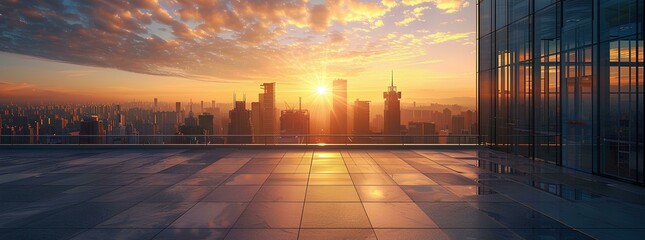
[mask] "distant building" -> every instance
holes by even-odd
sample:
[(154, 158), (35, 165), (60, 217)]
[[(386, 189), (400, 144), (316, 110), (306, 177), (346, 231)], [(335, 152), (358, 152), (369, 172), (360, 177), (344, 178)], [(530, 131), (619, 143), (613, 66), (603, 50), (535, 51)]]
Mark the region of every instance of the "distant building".
[(294, 109), (281, 111), (280, 124), (280, 134), (285, 136), (281, 137), (281, 142), (295, 143), (304, 143), (307, 139), (306, 135), (310, 134), (310, 116), (308, 110), (304, 110), (300, 107), (296, 110)]
[(464, 133), (470, 134), (474, 134), (474, 133), (471, 129), (474, 123), (474, 115), (473, 111), (469, 110), (466, 111), (461, 113), (464, 119), (464, 128), (468, 131)]
[(399, 135), (401, 132), (401, 115), (400, 106), (401, 92), (398, 92), (396, 87), (393, 83), (393, 76), (392, 74), (391, 86), (388, 87), (388, 91), (383, 93), (383, 98), (385, 99), (384, 110), (384, 129), (383, 133), (386, 135)]
[(450, 130), (451, 128), (452, 115), (452, 111), (450, 109), (446, 108), (443, 111), (443, 124), (445, 125), (440, 126), (439, 125), (440, 129), (445, 129)]
[(436, 133), (435, 124), (431, 122), (408, 122), (408, 129), (409, 141), (413, 143), (436, 143), (437, 141)]
[(277, 114), (277, 109), (275, 104), (276, 98), (275, 92), (276, 88), (276, 83), (265, 83), (261, 85), (264, 91), (263, 95), (263, 101), (261, 102), (262, 114), (262, 130), (264, 134), (277, 135), (278, 128), (277, 119), (278, 119)]
[[(348, 116), (347, 103), (347, 81), (342, 79), (338, 79), (333, 81), (332, 92), (333, 97), (332, 106), (332, 111), (330, 115), (330, 134), (335, 135), (344, 135), (348, 134), (347, 129), (347, 120)], [(345, 142), (346, 137), (335, 137), (329, 140), (333, 142)]]
[(158, 121), (158, 126), (157, 124), (159, 134), (166, 135), (162, 137), (157, 139), (157, 143), (174, 143), (175, 139), (172, 135), (176, 135), (179, 131), (179, 124), (177, 121), (176, 112), (162, 111), (164, 112), (157, 112), (156, 114)]
[(177, 116), (177, 123), (181, 124), (183, 119), (183, 115), (181, 109), (181, 102), (176, 102), (176, 107), (175, 111)]
[(464, 131), (469, 131), (465, 128), (465, 124), (464, 117), (460, 115), (454, 115), (456, 116), (452, 116), (451, 127), (450, 133), (455, 135), (464, 134)]
[(441, 144), (446, 144), (450, 141), (448, 141), (449, 131), (447, 130), (439, 130), (438, 135), (439, 135), (438, 139), (438, 143)]
[(104, 129), (103, 122), (99, 120), (99, 116), (94, 115), (93, 116), (84, 118), (80, 123), (79, 142), (81, 144), (103, 144), (104, 142), (105, 131)]
[(378, 114), (372, 119), (371, 126), (371, 130), (372, 132), (381, 133), (383, 132), (384, 124), (384, 118), (382, 114)]
[[(252, 133), (254, 137), (254, 142), (260, 142), (262, 138), (258, 136), (262, 134), (262, 110), (260, 104), (260, 102), (252, 102), (251, 105), (251, 115)], [(262, 98), (263, 94), (260, 94), (260, 98)]]
[(15, 141), (14, 134), (15, 136), (14, 130), (12, 127), (6, 126), (0, 126), (0, 143), (4, 144), (8, 144), (16, 142)]
[(202, 113), (204, 114), (198, 116), (199, 121), (199, 125), (203, 130), (203, 134), (206, 135), (213, 135), (214, 133), (214, 117), (212, 114), (208, 113)]
[(353, 120), (354, 130), (354, 134), (359, 135), (366, 135), (371, 133), (370, 126), (370, 111), (369, 107), (370, 101), (362, 101), (357, 99), (354, 103), (354, 110), (353, 108), (354, 114)]
[[(251, 117), (251, 111), (247, 110), (245, 101), (235, 101), (235, 105), (233, 109), (229, 111), (229, 116), (230, 122), (228, 126), (228, 133), (227, 142), (233, 144), (252, 143), (252, 129), (250, 117)], [(234, 135), (244, 135), (242, 136), (232, 136)]]
[(184, 122), (186, 126), (192, 127), (197, 126), (198, 126), (197, 120), (198, 119), (194, 117), (193, 109), (193, 105), (191, 100), (189, 114), (187, 118), (185, 118)]

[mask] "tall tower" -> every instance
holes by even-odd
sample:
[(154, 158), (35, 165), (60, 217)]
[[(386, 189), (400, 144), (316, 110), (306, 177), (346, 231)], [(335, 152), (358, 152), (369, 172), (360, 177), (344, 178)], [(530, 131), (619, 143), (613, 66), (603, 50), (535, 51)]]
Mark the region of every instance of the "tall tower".
[[(335, 135), (347, 135), (347, 119), (348, 115), (347, 106), (347, 81), (343, 79), (338, 79), (333, 81), (332, 93), (333, 95), (332, 107), (332, 111), (330, 115), (330, 134)], [(335, 138), (331, 138), (332, 142), (344, 142), (343, 138), (337, 137)]]
[(188, 117), (184, 120), (186, 126), (197, 126), (197, 118), (194, 117), (193, 109), (193, 105), (192, 100), (191, 98), (190, 104), (189, 113)]
[(175, 111), (176, 113), (177, 123), (180, 124), (183, 117), (181, 114), (181, 102), (176, 102), (176, 111)]
[(401, 127), (401, 115), (400, 106), (401, 92), (397, 92), (397, 88), (393, 83), (393, 71), (392, 73), (391, 85), (388, 87), (388, 91), (383, 93), (383, 96), (385, 100), (384, 107), (384, 129), (383, 133), (387, 135), (399, 135)]
[(370, 130), (369, 117), (370, 116), (369, 105), (370, 101), (362, 101), (357, 99), (354, 103), (354, 116), (353, 120), (354, 124), (354, 134), (359, 135), (365, 135), (370, 134)]
[(228, 134), (232, 136), (227, 136), (227, 142), (236, 144), (245, 143), (252, 143), (252, 128), (250, 119), (251, 115), (250, 111), (246, 109), (246, 101), (234, 101), (234, 109), (229, 111), (229, 116), (230, 122), (228, 126)]
[(301, 106), (301, 98), (300, 100), (298, 109), (289, 109), (281, 111), (280, 122), (280, 132), (283, 136), (281, 138), (280, 143), (307, 143), (308, 138), (303, 136), (310, 134), (310, 116), (308, 110), (303, 110)]
[[(261, 86), (264, 92), (259, 95), (260, 119), (261, 119), (260, 128), (260, 134), (269, 135), (277, 135), (279, 128), (277, 121), (278, 121), (277, 110), (275, 106), (276, 97), (275, 94), (275, 83), (263, 83)], [(262, 138), (267, 140), (267, 142), (274, 142), (274, 138)]]

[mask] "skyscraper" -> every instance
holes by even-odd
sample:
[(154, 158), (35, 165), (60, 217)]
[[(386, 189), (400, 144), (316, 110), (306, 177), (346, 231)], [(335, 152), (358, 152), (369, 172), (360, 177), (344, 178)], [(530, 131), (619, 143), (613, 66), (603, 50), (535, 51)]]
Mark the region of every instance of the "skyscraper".
[(213, 129), (214, 123), (214, 117), (212, 114), (208, 113), (204, 113), (198, 116), (199, 123), (199, 127), (203, 129), (203, 134), (206, 135), (213, 135), (214, 131), (214, 127)]
[(181, 123), (181, 121), (183, 117), (181, 113), (181, 102), (176, 102), (176, 111), (177, 119), (177, 123)]
[(252, 129), (250, 117), (251, 117), (251, 112), (246, 109), (246, 101), (235, 101), (235, 105), (233, 109), (229, 111), (229, 116), (230, 122), (228, 126), (228, 135), (245, 135), (243, 136), (227, 136), (227, 142), (235, 144), (248, 143), (252, 143)]
[(310, 133), (310, 118), (309, 111), (301, 109), (301, 104), (299, 104), (299, 109), (290, 109), (281, 111), (280, 122), (280, 132), (282, 136), (280, 141), (283, 143), (305, 143), (306, 140), (308, 140), (306, 136)]
[(371, 124), (371, 128), (372, 132), (382, 133), (383, 132), (384, 124), (384, 118), (382, 114), (376, 114), (374, 118), (372, 119)]
[(184, 120), (186, 126), (193, 127), (198, 125), (197, 120), (198, 119), (194, 117), (193, 108), (192, 99), (189, 106), (190, 106), (188, 117)]
[(370, 101), (362, 101), (357, 99), (354, 103), (354, 116), (353, 120), (354, 126), (354, 134), (359, 135), (366, 135), (371, 133), (369, 121), (370, 121), (370, 112), (369, 107)]
[[(277, 123), (278, 119), (277, 113), (277, 109), (275, 105), (276, 98), (275, 93), (275, 83), (264, 83), (260, 86), (263, 90), (263, 93), (259, 94), (259, 105), (260, 110), (259, 114), (259, 120), (257, 120), (259, 123), (259, 128), (256, 132), (263, 135), (277, 135), (278, 133), (279, 127)], [(275, 138), (271, 137), (264, 137), (263, 140), (270, 143), (275, 141)]]
[[(256, 143), (260, 143), (263, 139), (263, 138), (259, 136), (262, 135), (262, 110), (260, 104), (260, 102), (252, 102), (251, 105), (251, 115), (252, 133), (254, 137), (254, 142)], [(262, 94), (260, 94), (260, 98), (262, 98)]]
[[(347, 81), (343, 79), (338, 79), (333, 81), (332, 92), (333, 97), (332, 106), (332, 111), (330, 115), (330, 134), (335, 135), (347, 135), (347, 117), (348, 113), (347, 108)], [(347, 138), (342, 137), (334, 137), (330, 140), (333, 142), (345, 142)]]
[(464, 133), (465, 129), (465, 121), (463, 116), (461, 115), (454, 115), (453, 117), (452, 115), (451, 123), (450, 134), (457, 135), (465, 134)]
[(437, 143), (438, 140), (436, 136), (435, 129), (435, 124), (431, 122), (408, 122), (408, 133), (411, 137), (409, 138), (410, 142), (415, 143)]
[[(179, 128), (179, 124), (176, 117), (177, 116), (175, 112), (166, 111), (160, 112), (162, 111), (155, 113), (157, 114), (158, 122), (158, 132), (162, 135), (173, 135), (177, 134)], [(171, 138), (167, 137), (164, 137), (164, 142), (172, 142)]]
[(451, 129), (452, 123), (452, 112), (450, 109), (446, 108), (444, 108), (443, 113), (443, 121), (444, 125), (439, 127), (441, 128), (439, 129), (449, 130)]
[(397, 92), (397, 88), (393, 83), (393, 74), (392, 72), (391, 86), (389, 86), (387, 92), (383, 92), (383, 96), (385, 100), (384, 107), (384, 129), (383, 133), (387, 135), (399, 135), (401, 132), (401, 115), (400, 106), (401, 92)]
[(96, 115), (84, 118), (80, 123), (79, 142), (81, 144), (100, 144), (104, 143), (104, 138), (105, 132), (103, 122), (98, 119), (100, 118)]
[(480, 0), (478, 4), (478, 112), (479, 134), (483, 137), (483, 143), (496, 149), (587, 172), (614, 177), (645, 184), (644, 139), (645, 97), (643, 91), (644, 73), (643, 42), (645, 38), (643, 27), (644, 0), (594, 0), (508, 1)]

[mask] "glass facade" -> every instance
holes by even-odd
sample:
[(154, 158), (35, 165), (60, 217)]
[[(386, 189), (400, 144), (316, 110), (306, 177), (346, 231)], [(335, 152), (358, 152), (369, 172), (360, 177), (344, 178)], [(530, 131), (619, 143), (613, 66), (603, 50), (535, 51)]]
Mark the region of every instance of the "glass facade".
[(496, 149), (567, 167), (644, 184), (643, 146), (645, 109), (643, 63), (643, 18), (644, 0), (478, 0), (478, 101), (480, 129), (484, 144)]

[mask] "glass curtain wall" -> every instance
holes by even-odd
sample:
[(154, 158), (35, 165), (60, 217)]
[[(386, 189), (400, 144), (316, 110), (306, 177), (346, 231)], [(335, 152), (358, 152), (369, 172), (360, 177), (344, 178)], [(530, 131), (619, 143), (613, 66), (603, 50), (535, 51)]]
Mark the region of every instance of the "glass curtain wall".
[(645, 7), (642, 0), (478, 0), (478, 101), (480, 129), (482, 143), (496, 149), (530, 157), (534, 159), (585, 171), (644, 184), (643, 171), (645, 167), (643, 160), (644, 113), (645, 105), (643, 90), (643, 11)]

